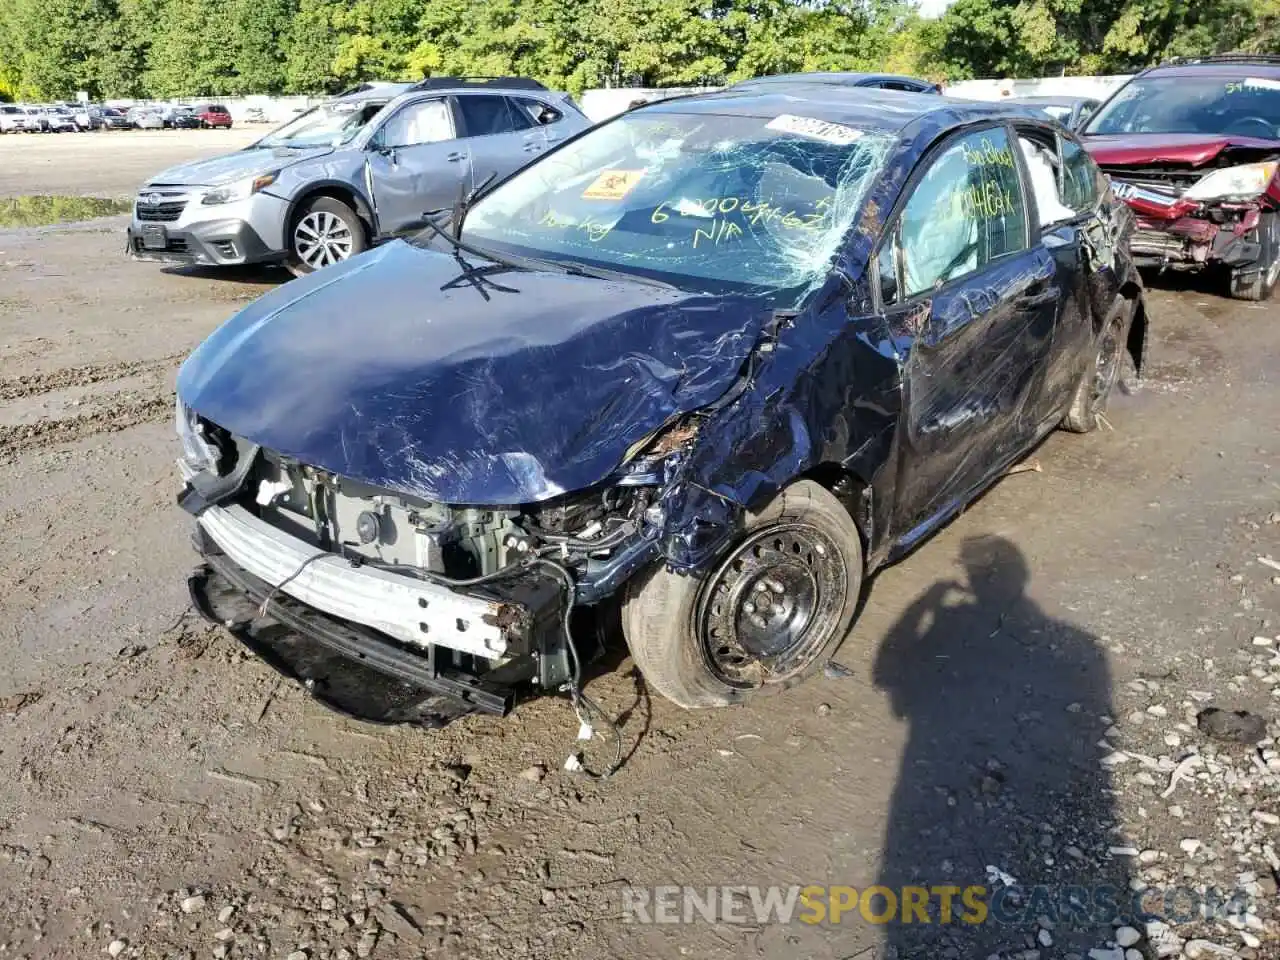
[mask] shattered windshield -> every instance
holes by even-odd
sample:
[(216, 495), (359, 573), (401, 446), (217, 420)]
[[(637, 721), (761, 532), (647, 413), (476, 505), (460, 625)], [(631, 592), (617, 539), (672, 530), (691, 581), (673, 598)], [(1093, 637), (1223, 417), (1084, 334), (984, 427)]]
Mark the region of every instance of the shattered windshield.
[(1133, 80), (1098, 112), (1088, 125), (1086, 133), (1095, 135), (1136, 133), (1233, 135), (1280, 140), (1280, 79), (1244, 76), (1235, 79), (1222, 77), (1166, 76)]
[(337, 146), (349, 142), (381, 109), (384, 104), (380, 102), (375, 104), (366, 103), (322, 105), (299, 115), (259, 141), (255, 146), (262, 147), (296, 147)]
[(888, 135), (803, 116), (751, 117), (650, 112), (627, 115), (582, 137), (512, 178), (478, 202), (466, 218), (463, 239), (487, 248), (652, 274), (677, 285), (702, 290), (804, 288), (823, 276), (894, 141)]

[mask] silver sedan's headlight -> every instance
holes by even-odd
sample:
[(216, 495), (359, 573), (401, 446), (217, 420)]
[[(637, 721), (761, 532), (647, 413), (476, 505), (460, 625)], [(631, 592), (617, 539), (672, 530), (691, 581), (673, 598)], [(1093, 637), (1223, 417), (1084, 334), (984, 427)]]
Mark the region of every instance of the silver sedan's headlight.
[(202, 205), (217, 205), (246, 199), (274, 183), (279, 172), (272, 172), (253, 177), (246, 178), (224, 186), (207, 191), (203, 196), (201, 201)]
[(178, 398), (176, 404), (176, 430), (182, 446), (182, 461), (195, 471), (209, 471), (217, 474), (220, 456), (217, 448), (206, 438), (204, 425), (200, 422), (198, 415)]

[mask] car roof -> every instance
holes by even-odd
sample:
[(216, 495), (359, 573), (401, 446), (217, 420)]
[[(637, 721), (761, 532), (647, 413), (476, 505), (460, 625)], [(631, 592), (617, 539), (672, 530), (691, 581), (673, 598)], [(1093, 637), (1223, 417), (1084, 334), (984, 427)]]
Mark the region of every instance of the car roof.
[(373, 100), (389, 100), (409, 90), (413, 85), (409, 83), (381, 82), (371, 82), (362, 84), (325, 102), (330, 104), (355, 103)]
[(890, 81), (894, 81), (929, 86), (929, 82), (915, 77), (885, 73), (869, 73), (845, 71), (820, 71), (767, 75), (739, 82), (733, 86), (739, 88), (761, 85), (786, 84), (829, 84), (833, 85), (858, 86)]
[(1280, 56), (1268, 55), (1229, 54), (1193, 59), (1180, 59), (1157, 65), (1142, 72), (1139, 76), (1203, 76), (1237, 78), (1246, 72), (1269, 78), (1280, 78)]
[(1012, 98), (1010, 102), (1029, 105), (1053, 105), (1074, 106), (1078, 104), (1090, 102), (1098, 102), (1098, 98), (1083, 96), (1064, 96), (1031, 96)]
[(1000, 101), (973, 101), (930, 94), (835, 85), (834, 86), (770, 85), (757, 88), (729, 88), (724, 91), (673, 98), (653, 103), (643, 108), (644, 113), (693, 113), (761, 117), (798, 114), (820, 120), (848, 125), (862, 130), (897, 133), (916, 121), (932, 115), (943, 125), (952, 126), (989, 118), (1013, 117), (1041, 122), (1046, 119), (1021, 105)]

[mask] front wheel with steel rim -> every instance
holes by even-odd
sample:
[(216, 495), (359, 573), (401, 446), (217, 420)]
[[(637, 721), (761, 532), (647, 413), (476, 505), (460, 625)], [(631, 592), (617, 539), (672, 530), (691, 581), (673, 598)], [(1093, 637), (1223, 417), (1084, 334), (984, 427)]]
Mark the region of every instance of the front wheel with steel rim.
[(1062, 426), (1071, 432), (1088, 433), (1096, 429), (1112, 392), (1128, 359), (1127, 343), (1136, 305), (1135, 301), (1126, 300), (1118, 306), (1104, 326), (1096, 341), (1096, 351), (1093, 361), (1085, 370), (1073, 396)]
[(623, 605), (623, 627), (631, 653), (648, 683), (669, 699), (686, 708), (728, 705), (754, 695), (782, 690), (810, 675), (827, 659), (847, 634), (855, 613), (864, 572), (861, 540), (853, 518), (834, 495), (813, 481), (803, 480), (789, 486), (758, 514), (749, 516), (743, 533), (716, 563), (701, 575), (681, 575), (660, 567), (630, 587)]
[(328, 196), (320, 196), (304, 204), (295, 216), (290, 229), (288, 267), (296, 275), (301, 276), (346, 260), (366, 249), (367, 243), (363, 225), (356, 213), (343, 202)]

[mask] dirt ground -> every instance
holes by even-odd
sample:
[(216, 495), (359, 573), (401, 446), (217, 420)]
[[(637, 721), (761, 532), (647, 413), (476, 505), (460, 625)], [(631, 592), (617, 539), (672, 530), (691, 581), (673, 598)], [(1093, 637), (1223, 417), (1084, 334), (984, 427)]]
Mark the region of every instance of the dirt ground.
[(48, 134), (15, 134), (0, 136), (0, 196), (31, 194), (83, 195), (109, 197), (129, 196), (145, 179), (172, 165), (241, 148), (265, 135), (272, 128), (255, 124), (223, 129), (197, 130), (143, 130)]
[[(1198, 731), (1195, 715), (1207, 705), (1257, 711), (1272, 729), (1280, 687), (1280, 305), (1229, 302), (1209, 282), (1162, 280), (1150, 290), (1151, 362), (1143, 385), (1112, 403), (1108, 429), (1083, 437), (1056, 433), (1032, 457), (1041, 469), (1008, 477), (908, 559), (876, 577), (857, 625), (837, 656), (850, 675), (823, 678), (740, 709), (688, 714), (649, 694), (622, 651), (596, 672), (588, 691), (622, 721), (627, 760), (614, 779), (597, 784), (562, 770), (578, 727), (565, 701), (526, 702), (507, 720), (467, 719), (438, 733), (366, 726), (331, 714), (187, 612), (188, 520), (178, 509), (171, 393), (179, 360), (226, 317), (284, 277), (271, 272), (209, 273), (125, 262), (119, 219), (0, 234), (0, 661), (0, 957), (479, 957), (1057, 958), (1280, 957), (1272, 844), (1280, 830), (1280, 761), (1270, 747), (1229, 746)], [(624, 890), (658, 886), (879, 884), (1002, 888), (1016, 909), (982, 924), (874, 924), (854, 911), (838, 922), (624, 923)], [(0, 193), (127, 194), (154, 169), (246, 139), (245, 131), (0, 137)], [(1073, 918), (1033, 892), (1143, 886), (1247, 889), (1255, 902), (1248, 916), (1114, 930), (1110, 919)]]

